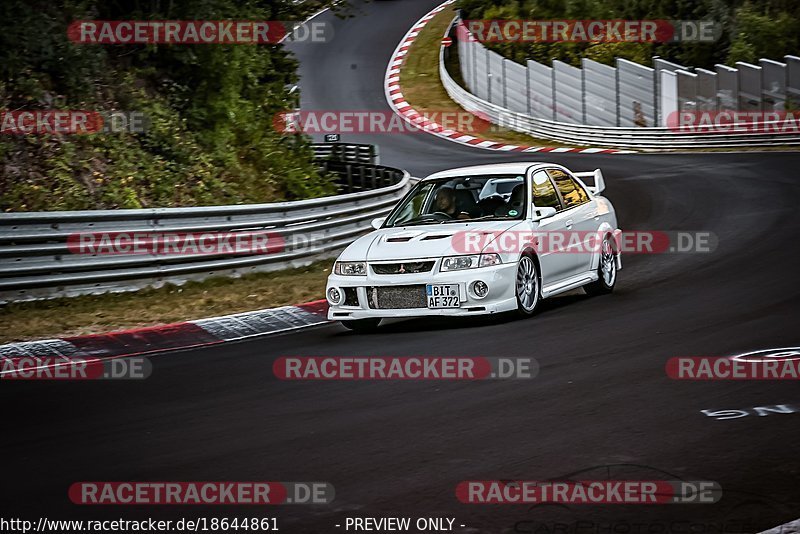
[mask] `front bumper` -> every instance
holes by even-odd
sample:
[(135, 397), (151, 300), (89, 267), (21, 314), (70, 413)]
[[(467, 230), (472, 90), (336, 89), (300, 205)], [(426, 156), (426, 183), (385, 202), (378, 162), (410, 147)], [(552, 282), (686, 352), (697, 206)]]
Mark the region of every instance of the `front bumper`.
[[(424, 273), (376, 275), (368, 265), (367, 276), (343, 276), (333, 274), (329, 276), (326, 288), (326, 297), (331, 286), (343, 290), (353, 288), (357, 297), (357, 305), (330, 305), (327, 319), (341, 321), (372, 318), (389, 318), (435, 316), (461, 316), (497, 313), (514, 310), (517, 306), (515, 287), (517, 264), (511, 263), (452, 272), (439, 272), (440, 260), (437, 260), (432, 271)], [(376, 307), (375, 298), (371, 299), (368, 288), (374, 288), (406, 286), (423, 286), (427, 284), (456, 284), (459, 288), (460, 308), (430, 309), (426, 307), (396, 308), (391, 309)], [(485, 298), (478, 298), (471, 291), (472, 283), (479, 280), (487, 284), (489, 290)]]

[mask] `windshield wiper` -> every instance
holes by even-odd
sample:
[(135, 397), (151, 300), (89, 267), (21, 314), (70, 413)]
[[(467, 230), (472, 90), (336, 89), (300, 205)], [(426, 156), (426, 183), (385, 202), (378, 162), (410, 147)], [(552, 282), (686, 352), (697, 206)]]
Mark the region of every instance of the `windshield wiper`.
[(393, 228), (400, 226), (413, 226), (417, 225), (436, 224), (444, 222), (433, 219), (413, 220), (392, 225)]

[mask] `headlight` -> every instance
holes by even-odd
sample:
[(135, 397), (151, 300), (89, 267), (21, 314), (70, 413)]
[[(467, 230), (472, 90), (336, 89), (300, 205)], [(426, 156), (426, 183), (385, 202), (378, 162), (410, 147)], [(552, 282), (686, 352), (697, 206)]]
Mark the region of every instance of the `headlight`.
[(336, 262), (334, 266), (334, 273), (338, 275), (349, 276), (366, 276), (367, 272), (366, 267), (366, 262)]
[(445, 272), (497, 265), (502, 263), (500, 256), (497, 254), (482, 254), (478, 255), (458, 256), (445, 257), (442, 262), (440, 271)]

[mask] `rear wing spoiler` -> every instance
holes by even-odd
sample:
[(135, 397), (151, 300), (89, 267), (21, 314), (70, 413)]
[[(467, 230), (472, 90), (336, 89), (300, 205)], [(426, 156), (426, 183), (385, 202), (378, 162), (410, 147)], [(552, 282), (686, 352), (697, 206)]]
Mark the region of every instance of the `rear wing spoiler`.
[(600, 195), (605, 188), (605, 183), (601, 169), (595, 169), (594, 171), (588, 172), (577, 172), (573, 174), (585, 183), (587, 178), (591, 178), (593, 181), (593, 185), (586, 184), (588, 189), (595, 195)]

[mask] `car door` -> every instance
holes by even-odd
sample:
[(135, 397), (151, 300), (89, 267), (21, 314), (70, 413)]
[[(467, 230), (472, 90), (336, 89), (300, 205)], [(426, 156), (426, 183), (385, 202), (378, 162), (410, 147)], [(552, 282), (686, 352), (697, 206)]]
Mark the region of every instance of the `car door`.
[[(544, 169), (533, 172), (530, 180), (531, 186), (531, 197), (534, 208), (551, 207), (557, 210), (556, 214), (540, 221), (532, 223), (532, 231), (545, 233), (538, 238), (537, 249), (542, 277), (542, 286), (550, 285), (569, 277), (576, 269), (576, 259), (567, 254), (563, 247), (559, 246), (558, 239), (553, 239), (554, 236), (562, 235), (567, 231), (566, 224), (570, 216), (564, 209), (561, 198), (548, 174)], [(555, 241), (555, 247), (551, 246)]]
[(592, 247), (596, 240), (594, 233), (597, 228), (597, 208), (596, 201), (572, 175), (563, 169), (559, 168), (550, 168), (546, 170), (558, 193), (563, 207), (559, 215), (564, 218), (564, 225), (568, 235), (568, 241), (565, 249), (565, 255), (570, 257), (569, 266), (571, 276), (590, 271), (593, 256)]

